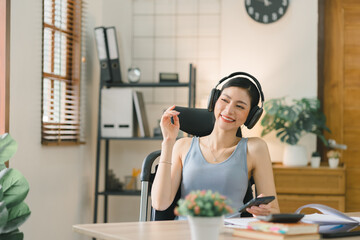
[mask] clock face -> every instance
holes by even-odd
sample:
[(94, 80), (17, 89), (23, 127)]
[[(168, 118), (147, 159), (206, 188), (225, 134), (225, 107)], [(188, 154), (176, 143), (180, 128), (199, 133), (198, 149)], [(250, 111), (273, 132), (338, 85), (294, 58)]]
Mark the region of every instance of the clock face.
[(140, 77), (141, 73), (139, 68), (135, 67), (132, 67), (128, 69), (128, 78), (129, 82), (133, 83), (137, 83), (140, 79)]
[(267, 24), (275, 22), (281, 18), (285, 13), (287, 9), (289, 4), (289, 0), (245, 0), (245, 7), (248, 14), (252, 19), (258, 22), (262, 23)]

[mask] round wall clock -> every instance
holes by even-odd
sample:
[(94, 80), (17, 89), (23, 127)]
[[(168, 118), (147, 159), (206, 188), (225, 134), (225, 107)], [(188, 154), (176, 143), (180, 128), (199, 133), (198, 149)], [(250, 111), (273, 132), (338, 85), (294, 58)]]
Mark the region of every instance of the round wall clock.
[(289, 0), (245, 0), (245, 7), (248, 14), (252, 19), (260, 23), (269, 24), (277, 21), (285, 14), (289, 4)]
[(139, 68), (135, 67), (130, 67), (128, 70), (128, 79), (130, 83), (135, 83), (139, 82), (141, 74), (141, 72)]

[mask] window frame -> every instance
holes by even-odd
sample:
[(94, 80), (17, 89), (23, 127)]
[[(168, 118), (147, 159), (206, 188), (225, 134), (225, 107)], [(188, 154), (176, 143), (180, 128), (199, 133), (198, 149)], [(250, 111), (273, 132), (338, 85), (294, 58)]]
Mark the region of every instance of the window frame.
[[(82, 143), (80, 133), (81, 129), (80, 122), (80, 95), (81, 51), (81, 38), (82, 32), (81, 28), (82, 20), (82, 0), (63, 0), (66, 5), (65, 10), (61, 7), (61, 12), (66, 10), (66, 17), (65, 30), (62, 24), (63, 18), (59, 21), (55, 21), (56, 17), (60, 17), (55, 12), (55, 3), (61, 2), (61, 0), (43, 0), (43, 8), (42, 63), (42, 84), (41, 129), (41, 143), (44, 145), (76, 145)], [(56, 64), (54, 60), (56, 57), (56, 51), (60, 51), (60, 57), (56, 60), (61, 59), (60, 67), (64, 58), (65, 63), (65, 77), (62, 68), (57, 74), (55, 70)], [(66, 38), (65, 44), (60, 40), (61, 45), (55, 49), (56, 40), (54, 35), (57, 34), (62, 38)], [(45, 48), (47, 43), (51, 43), (50, 52), (50, 57), (45, 59), (46, 51), (50, 48)], [(57, 102), (59, 110), (59, 119), (55, 119), (55, 102)], [(51, 24), (45, 21), (46, 13), (51, 13)], [(47, 59), (50, 66), (50, 72), (45, 71), (44, 66)], [(46, 8), (45, 2), (51, 2), (51, 11), (47, 12)], [(51, 36), (50, 40), (45, 41), (45, 31), (50, 32)], [(59, 91), (55, 86), (61, 86)], [(50, 87), (45, 90), (45, 85)], [(48, 85), (43, 83), (47, 81)], [(63, 55), (65, 51), (65, 58)]]

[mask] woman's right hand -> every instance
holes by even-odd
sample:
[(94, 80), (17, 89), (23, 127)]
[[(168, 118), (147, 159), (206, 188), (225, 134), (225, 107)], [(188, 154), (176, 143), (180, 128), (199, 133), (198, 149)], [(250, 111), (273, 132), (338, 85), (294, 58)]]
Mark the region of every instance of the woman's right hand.
[[(180, 125), (178, 115), (180, 114), (179, 112), (174, 110), (175, 106), (176, 105), (173, 105), (164, 112), (161, 119), (160, 125), (164, 141), (165, 140), (173, 140), (175, 141), (178, 135)], [(173, 118), (173, 121), (174, 123), (171, 122), (171, 118)]]

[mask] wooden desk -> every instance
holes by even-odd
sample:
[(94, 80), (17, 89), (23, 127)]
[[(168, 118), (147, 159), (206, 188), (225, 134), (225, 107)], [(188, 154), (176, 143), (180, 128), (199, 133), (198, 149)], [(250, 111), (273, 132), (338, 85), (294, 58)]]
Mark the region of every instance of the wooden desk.
[[(94, 238), (105, 240), (170, 240), (190, 240), (190, 229), (187, 221), (155, 221), (153, 222), (134, 222), (95, 224), (90, 224), (74, 225), (73, 227), (74, 231)], [(241, 238), (232, 236), (231, 229), (226, 228), (225, 232), (220, 234), (219, 240), (241, 240)], [(360, 235), (356, 237), (337, 238), (347, 240), (360, 239)], [(360, 212), (355, 213), (349, 213), (348, 216), (360, 216)]]

